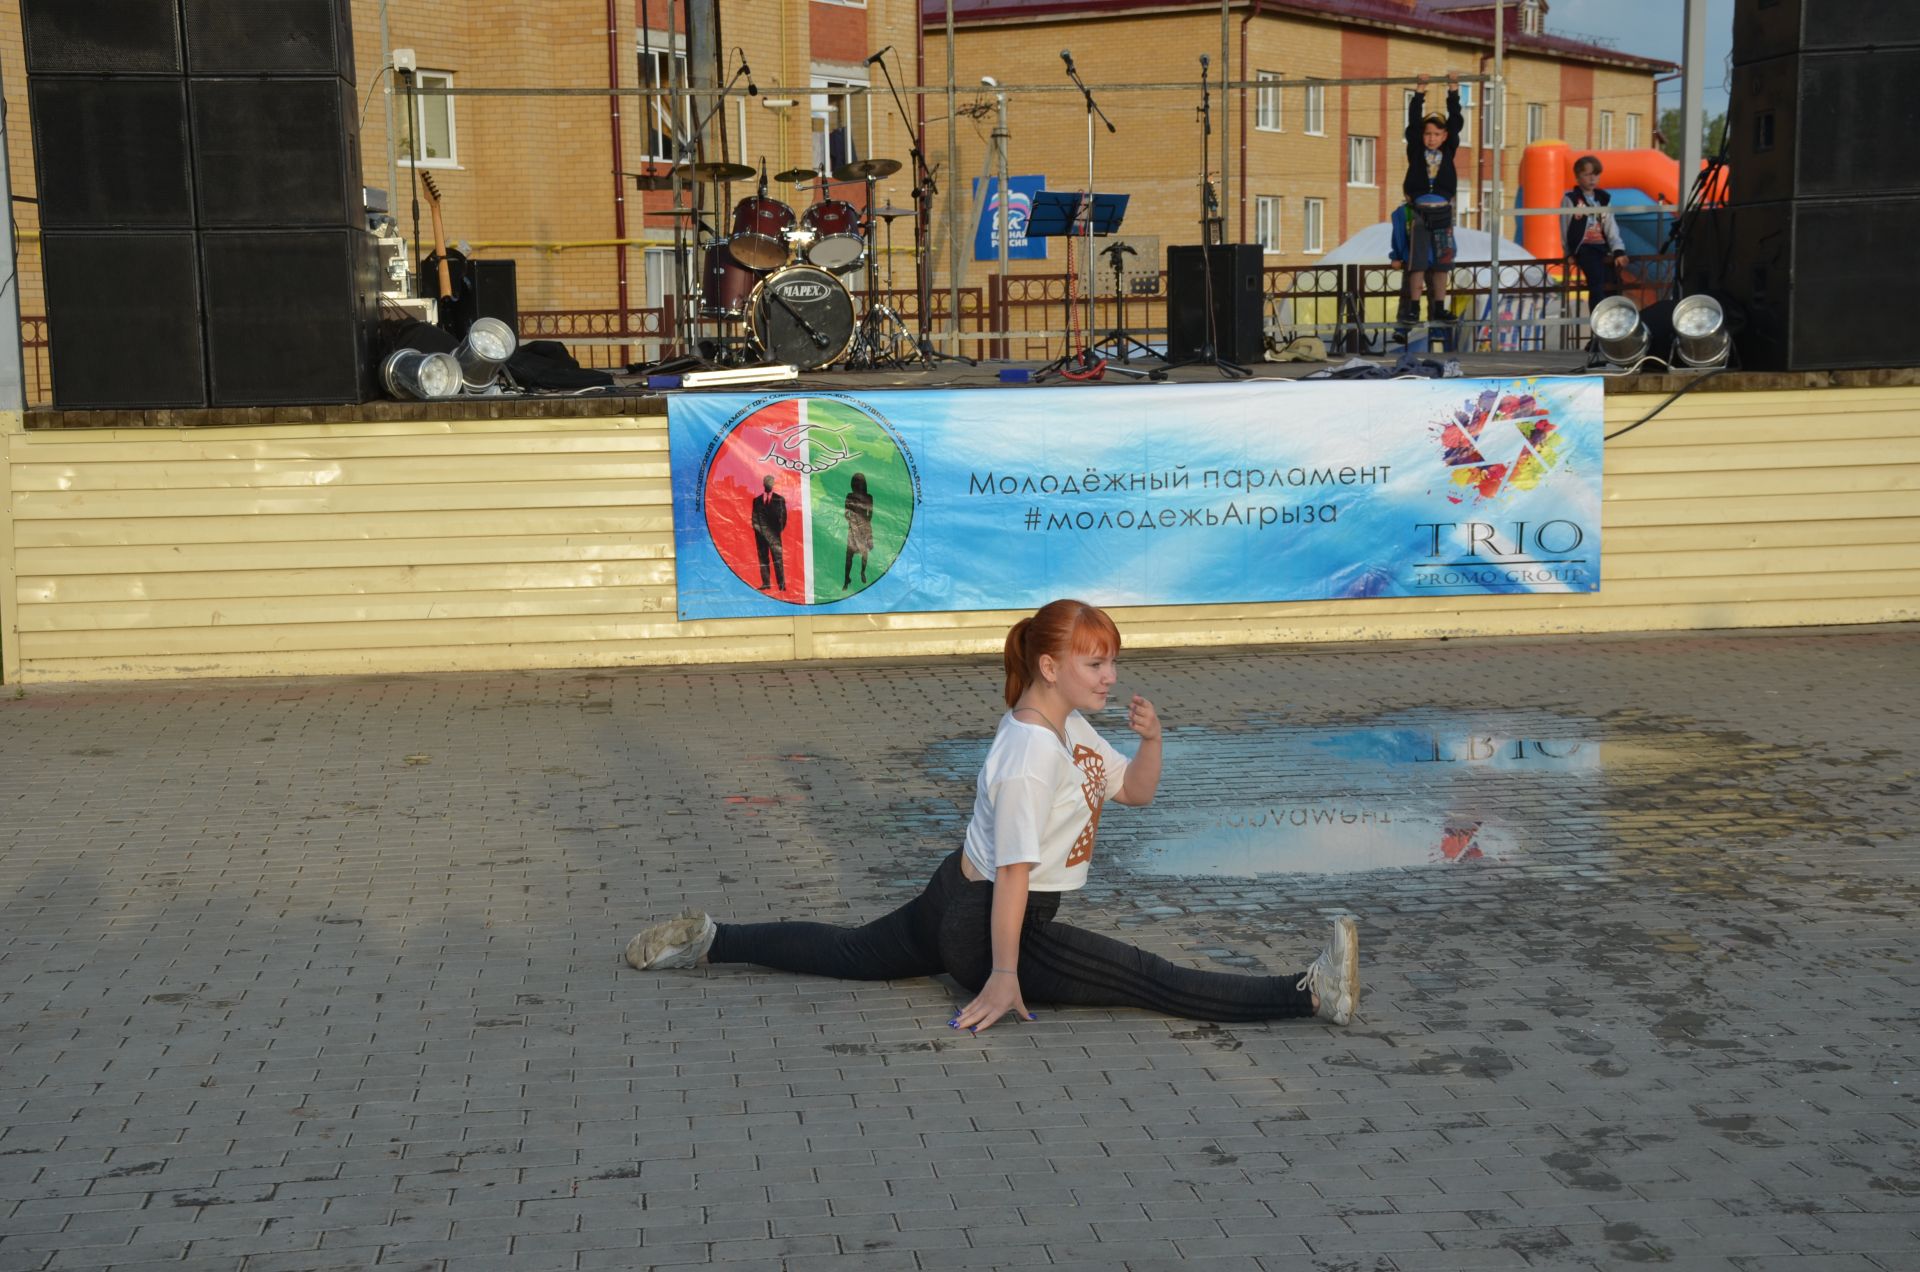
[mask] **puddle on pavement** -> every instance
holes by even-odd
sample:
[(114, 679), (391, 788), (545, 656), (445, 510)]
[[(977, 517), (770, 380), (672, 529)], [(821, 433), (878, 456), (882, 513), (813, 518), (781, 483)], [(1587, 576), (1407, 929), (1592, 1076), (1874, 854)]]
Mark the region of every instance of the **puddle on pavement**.
[[(1288, 873), (1339, 874), (1424, 867), (1461, 868), (1516, 859), (1550, 827), (1566, 842), (1565, 814), (1606, 802), (1603, 791), (1615, 780), (1658, 783), (1701, 764), (1698, 735), (1619, 737), (1600, 721), (1539, 711), (1488, 713), (1415, 712), (1386, 717), (1366, 726), (1306, 727), (1266, 721), (1222, 729), (1170, 729), (1165, 742), (1165, 778), (1155, 803), (1144, 809), (1116, 809), (1100, 826), (1102, 852), (1109, 866), (1143, 876), (1245, 878)], [(970, 783), (985, 748), (971, 744), (942, 748), (935, 771)], [(1132, 750), (1125, 736), (1108, 729), (1123, 750)]]

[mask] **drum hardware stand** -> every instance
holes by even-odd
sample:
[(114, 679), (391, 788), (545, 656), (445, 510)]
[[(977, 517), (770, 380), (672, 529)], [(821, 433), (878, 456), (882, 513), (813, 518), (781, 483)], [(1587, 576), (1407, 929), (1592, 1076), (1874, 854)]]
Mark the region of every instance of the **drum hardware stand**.
[[(874, 250), (874, 217), (879, 214), (874, 204), (876, 177), (866, 178), (865, 235), (868, 245), (865, 285), (867, 309), (860, 322), (849, 357), (849, 370), (899, 369), (906, 364), (895, 352), (900, 341), (914, 345), (913, 335), (895, 309), (881, 300), (878, 285), (878, 252)], [(886, 226), (888, 290), (892, 290), (891, 221), (899, 213), (890, 211), (882, 217)]]
[(1211, 172), (1208, 144), (1211, 134), (1211, 120), (1208, 55), (1201, 53), (1201, 103), (1196, 112), (1201, 121), (1201, 188), (1202, 194), (1201, 243), (1204, 307), (1203, 339), (1197, 356), (1167, 363), (1164, 370), (1200, 365), (1211, 366), (1229, 379), (1250, 378), (1252, 370), (1220, 357), (1218, 349), (1211, 260), (1211, 248), (1224, 242), (1225, 217), (1221, 214)]
[[(918, 334), (915, 340), (915, 357), (926, 367), (945, 361), (959, 361), (971, 366), (979, 365), (977, 359), (959, 353), (947, 354), (934, 349), (930, 337), (932, 319), (930, 250), (929, 243), (932, 202), (939, 192), (933, 174), (919, 145), (919, 138), (907, 122), (911, 117), (902, 100), (884, 58), (877, 55), (868, 62), (880, 67), (909, 138), (909, 149), (914, 175), (913, 199), (916, 207), (915, 229), (916, 283), (918, 306)], [(958, 314), (954, 318), (957, 327)]]
[[(1128, 363), (1135, 352), (1155, 358), (1159, 356), (1150, 346), (1131, 336), (1127, 329), (1125, 291), (1122, 284), (1123, 260), (1124, 255), (1137, 254), (1137, 249), (1125, 242), (1115, 241), (1100, 251), (1109, 258), (1115, 282), (1115, 300), (1117, 311), (1117, 326), (1090, 347), (1096, 353), (1110, 346), (1122, 365)], [(1151, 379), (1165, 379), (1164, 371), (1157, 370), (1149, 373)], [(1109, 370), (1122, 370), (1109, 365)]]

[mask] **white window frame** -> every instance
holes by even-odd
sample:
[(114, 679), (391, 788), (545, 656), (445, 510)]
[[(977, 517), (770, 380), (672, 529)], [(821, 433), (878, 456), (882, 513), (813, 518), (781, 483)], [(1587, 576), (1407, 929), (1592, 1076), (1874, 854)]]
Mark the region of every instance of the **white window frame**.
[(1302, 133), (1312, 136), (1325, 136), (1325, 85), (1316, 84), (1309, 80), (1304, 90), (1303, 117)]
[(1498, 219), (1488, 212), (1492, 205), (1493, 197), (1493, 188), (1491, 180), (1479, 182), (1480, 212), (1478, 227), (1483, 230), (1491, 230), (1493, 222)]
[(1526, 143), (1531, 145), (1545, 138), (1547, 112), (1545, 103), (1527, 103)]
[[(1377, 138), (1371, 136), (1350, 134), (1347, 184), (1351, 187), (1376, 187), (1378, 183), (1378, 151)], [(1363, 180), (1360, 159), (1365, 156), (1365, 171)]]
[[(1263, 86), (1256, 90), (1255, 129), (1261, 131), (1284, 132), (1283, 91), (1279, 86), (1283, 78), (1282, 73), (1275, 71), (1257, 71), (1255, 78)], [(1274, 87), (1264, 87), (1270, 84)]]
[[(843, 72), (815, 72), (811, 77), (815, 91), (809, 98), (811, 160), (814, 167), (826, 170), (831, 167), (830, 140), (836, 100), (846, 124), (855, 158), (869, 158), (873, 153), (872, 95), (867, 92), (846, 90), (867, 90), (872, 82)], [(853, 110), (856, 97), (864, 104), (864, 120)]]
[(1283, 250), (1281, 237), (1283, 200), (1278, 196), (1255, 196), (1256, 225), (1256, 239), (1260, 244), (1264, 253), (1269, 255), (1280, 254)]
[[(397, 157), (398, 164), (426, 170), (441, 169), (458, 169), (459, 163), (454, 100), (451, 96), (414, 92), (415, 116), (410, 134), (397, 137), (397, 143), (402, 151)], [(424, 143), (427, 135), (428, 111), (443, 109), (445, 113), (448, 151), (448, 156), (424, 158), (416, 161), (408, 151), (412, 140)], [(455, 72), (422, 68), (414, 73), (415, 88), (426, 88), (429, 80), (436, 81), (432, 86), (452, 88)]]
[[(655, 140), (671, 141), (667, 121), (676, 118), (675, 98), (670, 91), (677, 82), (684, 82), (687, 76), (685, 37), (675, 35), (670, 42), (664, 31), (636, 32), (635, 49), (637, 88), (647, 89), (650, 79), (656, 95), (639, 99), (641, 110), (640, 128), (644, 161), (672, 164), (677, 156), (667, 152), (671, 145), (653, 146)], [(688, 98), (681, 98), (677, 114), (679, 135), (690, 136), (693, 128)], [(650, 52), (657, 63), (651, 78), (645, 63)]]
[(1597, 132), (1597, 148), (1604, 150), (1613, 149), (1614, 127), (1614, 113), (1608, 109), (1599, 112)]
[(1637, 113), (1628, 113), (1626, 117), (1626, 134), (1625, 149), (1636, 149), (1642, 147), (1641, 130), (1642, 116)]
[(1302, 253), (1309, 255), (1317, 255), (1325, 252), (1324, 241), (1325, 199), (1309, 197), (1303, 199), (1302, 220)]
[(1475, 85), (1471, 83), (1463, 83), (1458, 86), (1463, 122), (1460, 136), (1462, 148), (1471, 148), (1474, 144), (1473, 112), (1475, 103), (1474, 92)]

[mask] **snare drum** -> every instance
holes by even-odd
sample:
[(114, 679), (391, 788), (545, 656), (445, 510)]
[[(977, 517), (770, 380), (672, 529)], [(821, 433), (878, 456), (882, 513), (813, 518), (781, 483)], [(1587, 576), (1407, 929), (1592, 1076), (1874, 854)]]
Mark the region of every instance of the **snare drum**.
[(704, 260), (701, 313), (708, 317), (738, 320), (746, 315), (748, 299), (761, 275), (739, 263), (733, 256), (725, 243), (717, 243), (707, 249)]
[(834, 275), (811, 265), (791, 265), (766, 275), (755, 288), (748, 302), (753, 340), (768, 359), (809, 371), (839, 360), (850, 347), (855, 330), (854, 307), (847, 289)]
[(826, 200), (810, 207), (802, 218), (803, 225), (814, 232), (815, 240), (807, 250), (806, 259), (811, 264), (836, 273), (844, 273), (859, 267), (863, 262), (866, 248), (860, 229), (860, 216), (853, 206), (841, 200)]
[(777, 268), (786, 262), (788, 250), (784, 235), (794, 221), (794, 214), (788, 205), (760, 194), (742, 199), (734, 209), (731, 235), (726, 241), (735, 260), (751, 269), (766, 270)]

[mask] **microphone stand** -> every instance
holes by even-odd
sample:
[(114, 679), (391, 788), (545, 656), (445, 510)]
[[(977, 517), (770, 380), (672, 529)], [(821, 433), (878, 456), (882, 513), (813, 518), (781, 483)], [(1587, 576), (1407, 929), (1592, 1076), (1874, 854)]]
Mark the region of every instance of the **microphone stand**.
[[(1204, 305), (1201, 346), (1196, 356), (1168, 362), (1163, 370), (1195, 365), (1210, 365), (1230, 379), (1249, 378), (1254, 372), (1219, 355), (1211, 250), (1217, 241), (1224, 245), (1224, 222), (1212, 181), (1208, 145), (1211, 134), (1211, 122), (1208, 57), (1202, 53), (1201, 57), (1201, 104), (1197, 111), (1202, 123), (1201, 172), (1202, 198), (1201, 239), (1202, 290)], [(1173, 320), (1169, 313), (1169, 354), (1171, 350)]]
[(1088, 86), (1081, 80), (1070, 57), (1063, 53), (1068, 76), (1081, 91), (1085, 99), (1088, 167), (1088, 179), (1078, 218), (1081, 222), (1081, 236), (1085, 239), (1084, 258), (1086, 262), (1085, 276), (1088, 282), (1086, 301), (1086, 329), (1090, 341), (1094, 320), (1093, 298), (1095, 271), (1094, 253), (1091, 242), (1093, 222), (1094, 190), (1094, 115), (1098, 115), (1111, 135), (1116, 132), (1115, 126), (1098, 106)]
[(916, 352), (924, 366), (950, 360), (978, 366), (977, 359), (958, 354), (943, 354), (933, 348), (930, 340), (931, 318), (931, 276), (927, 260), (932, 200), (938, 192), (930, 169), (911, 126), (907, 122), (909, 116), (882, 54), (868, 61), (880, 68), (909, 137), (909, 150), (914, 173), (915, 186), (912, 195), (916, 208), (915, 244), (918, 309), (918, 330)]

